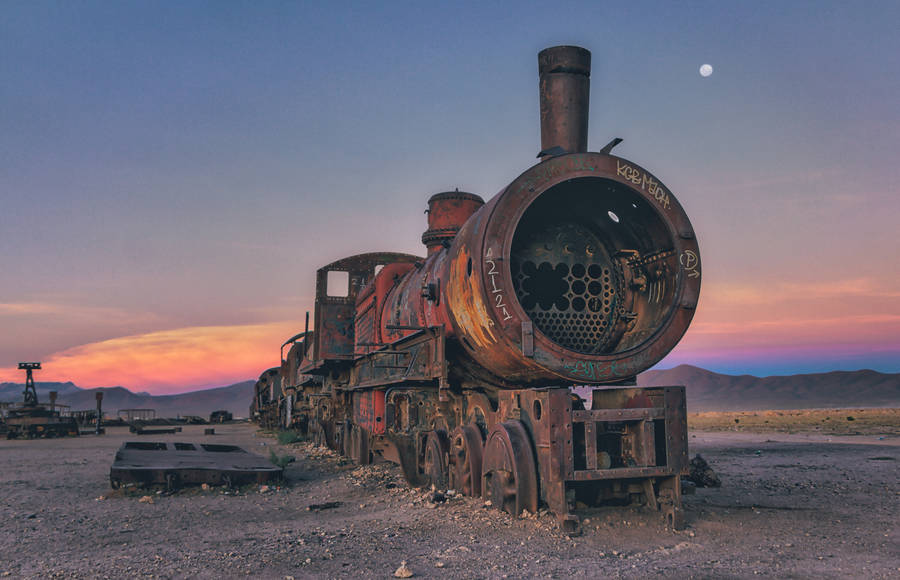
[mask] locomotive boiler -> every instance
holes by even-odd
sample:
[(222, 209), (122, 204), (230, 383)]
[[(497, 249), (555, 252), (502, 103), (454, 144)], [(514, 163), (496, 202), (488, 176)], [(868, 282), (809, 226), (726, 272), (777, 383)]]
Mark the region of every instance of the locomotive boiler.
[[(296, 428), (365, 465), (377, 458), (398, 462), (408, 482), (490, 499), (493, 506), (516, 514), (546, 506), (569, 532), (580, 527), (574, 506), (637, 501), (663, 512), (670, 526), (681, 525), (681, 475), (687, 467), (686, 410), (683, 386), (636, 388), (636, 375), (657, 363), (675, 346), (689, 326), (698, 300), (701, 272), (697, 240), (687, 216), (670, 189), (637, 163), (610, 154), (618, 138), (597, 152), (587, 152), (590, 53), (581, 47), (559, 46), (539, 53), (541, 140), (540, 160), (486, 203), (479, 196), (459, 191), (440, 193), (428, 199), (428, 229), (422, 237), (427, 256), (372, 252), (341, 259), (317, 271), (314, 325), (282, 344), (282, 365), (262, 374), (251, 410), (265, 424)], [(587, 397), (576, 396), (570, 386), (589, 386)]]

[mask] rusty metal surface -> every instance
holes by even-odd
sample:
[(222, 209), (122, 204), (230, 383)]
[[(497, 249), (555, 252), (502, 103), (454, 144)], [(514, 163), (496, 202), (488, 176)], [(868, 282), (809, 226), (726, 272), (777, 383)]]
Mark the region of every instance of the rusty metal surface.
[[(328, 361), (352, 359), (354, 355), (354, 327), (356, 299), (365, 286), (374, 279), (376, 267), (399, 262), (416, 262), (423, 259), (413, 255), (388, 252), (378, 252), (351, 256), (327, 265), (317, 271), (315, 314), (316, 331), (311, 358), (313, 362), (308, 367), (299, 369), (304, 373), (311, 373), (324, 366)], [(347, 272), (347, 286), (339, 288), (329, 288), (329, 275), (333, 272)]]
[(541, 153), (552, 151), (556, 147), (560, 148), (566, 153), (586, 152), (587, 148), (591, 53), (583, 48), (574, 46), (558, 46), (543, 50), (538, 54), (540, 94)]
[(130, 483), (140, 486), (165, 485), (169, 488), (176, 488), (187, 484), (236, 485), (266, 482), (281, 478), (283, 470), (262, 457), (248, 452), (238, 446), (195, 443), (130, 441), (124, 443), (116, 453), (115, 458), (110, 469), (110, 481), (113, 488)]
[[(690, 322), (699, 296), (700, 266), (696, 239), (685, 212), (667, 189), (654, 176), (632, 163), (612, 155), (585, 153), (554, 157), (525, 172), (467, 222), (448, 252), (449, 269), (444, 300), (455, 330), (467, 352), (482, 366), (516, 385), (542, 385), (565, 380), (581, 383), (614, 383), (634, 376), (662, 359), (677, 344)], [(529, 322), (535, 326), (530, 334), (525, 327)]]
[(496, 507), (517, 516), (525, 510), (535, 514), (538, 506), (538, 481), (530, 439), (523, 425), (519, 421), (509, 420), (494, 426), (485, 444), (482, 467), (482, 497), (491, 500)]
[(483, 439), (479, 428), (472, 424), (456, 427), (450, 438), (448, 455), (450, 487), (467, 496), (477, 497), (481, 495), (481, 479), (483, 460)]
[[(266, 428), (291, 428), (365, 465), (379, 457), (399, 464), (410, 485), (451, 486), (462, 494), (490, 498), (496, 507), (515, 513), (544, 506), (557, 515), (564, 531), (579, 531), (578, 506), (637, 503), (662, 512), (671, 527), (682, 525), (680, 476), (688, 461), (684, 387), (636, 388), (635, 377), (668, 354), (688, 328), (699, 298), (701, 267), (696, 237), (687, 215), (670, 190), (644, 167), (610, 153), (622, 140), (616, 138), (598, 152), (587, 152), (590, 53), (578, 47), (554, 47), (539, 54), (542, 150), (539, 163), (523, 172), (486, 204), (478, 196), (459, 191), (439, 193), (429, 198), (425, 258), (395, 253), (357, 254), (318, 269), (314, 324), (282, 344), (281, 365), (265, 372), (258, 382), (250, 413)], [(587, 404), (568, 390), (570, 385), (598, 385)], [(337, 273), (344, 273), (340, 288), (328, 288)]]
[(462, 226), (480, 207), (484, 205), (484, 200), (479, 196), (457, 190), (453, 192), (446, 192), (433, 195), (428, 201), (428, 229), (422, 236), (422, 242), (428, 249), (429, 255), (440, 250), (451, 242)]

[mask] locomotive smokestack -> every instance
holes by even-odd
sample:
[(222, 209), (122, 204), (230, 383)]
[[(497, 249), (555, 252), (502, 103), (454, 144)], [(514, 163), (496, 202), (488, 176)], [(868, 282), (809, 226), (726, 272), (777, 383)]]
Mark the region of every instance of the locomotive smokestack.
[(538, 55), (540, 82), (541, 152), (538, 157), (552, 156), (563, 153), (557, 147), (563, 149), (565, 153), (581, 153), (587, 151), (590, 69), (591, 55), (589, 51), (583, 48), (574, 46), (558, 46), (542, 50)]

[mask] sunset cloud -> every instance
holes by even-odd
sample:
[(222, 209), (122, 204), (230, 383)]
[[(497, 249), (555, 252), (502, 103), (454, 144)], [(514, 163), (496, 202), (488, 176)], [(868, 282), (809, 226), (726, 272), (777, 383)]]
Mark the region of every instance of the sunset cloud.
[(708, 284), (702, 288), (703, 301), (716, 304), (741, 305), (745, 306), (763, 304), (770, 307), (785, 302), (803, 300), (836, 300), (856, 298), (861, 299), (879, 298), (884, 299), (897, 299), (900, 312), (900, 292), (892, 285), (867, 276), (851, 279), (809, 282), (790, 282), (774, 281), (757, 284), (732, 284), (726, 283)]
[[(257, 377), (264, 369), (280, 364), (278, 348), (285, 338), (297, 332), (298, 322), (250, 325), (190, 327), (117, 338), (71, 348), (52, 355), (43, 362), (38, 381), (71, 381), (81, 387), (122, 386), (134, 391), (148, 391), (154, 394), (166, 394), (225, 385)], [(14, 368), (0, 369), (0, 380), (22, 382), (22, 373)]]

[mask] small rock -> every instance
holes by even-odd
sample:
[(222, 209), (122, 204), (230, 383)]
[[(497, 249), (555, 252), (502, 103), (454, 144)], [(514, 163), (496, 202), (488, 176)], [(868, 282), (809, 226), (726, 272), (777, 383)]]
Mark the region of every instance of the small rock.
[(399, 578), (411, 578), (414, 574), (407, 566), (406, 561), (401, 561), (401, 565), (396, 570), (393, 575), (394, 577)]
[(152, 496), (146, 495), (144, 496), (143, 496), (139, 499), (139, 503), (143, 503), (152, 504), (154, 503), (154, 500)]
[(446, 565), (441, 561), (437, 561), (435, 564), (435, 567), (438, 568), (442, 568)]
[(721, 481), (719, 477), (704, 459), (698, 453), (690, 462), (690, 474), (687, 478), (699, 487), (721, 487)]

